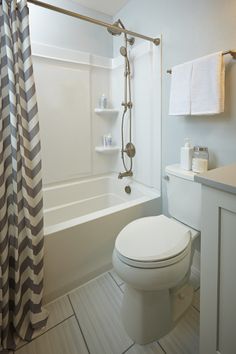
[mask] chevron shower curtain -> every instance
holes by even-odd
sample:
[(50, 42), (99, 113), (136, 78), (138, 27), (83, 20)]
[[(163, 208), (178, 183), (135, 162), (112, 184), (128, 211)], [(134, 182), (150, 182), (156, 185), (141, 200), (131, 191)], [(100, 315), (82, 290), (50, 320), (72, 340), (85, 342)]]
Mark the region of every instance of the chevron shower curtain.
[(39, 126), (37, 112), (37, 107), (31, 57), (28, 11), (26, 0), (22, 0), (17, 4), (16, 0), (1, 0), (0, 5), (0, 49), (0, 77), (1, 81), (0, 94), (0, 350), (14, 348), (19, 337), (30, 341), (35, 332), (46, 325), (47, 315), (42, 308), (43, 276), (43, 228), (41, 162), (40, 153)]

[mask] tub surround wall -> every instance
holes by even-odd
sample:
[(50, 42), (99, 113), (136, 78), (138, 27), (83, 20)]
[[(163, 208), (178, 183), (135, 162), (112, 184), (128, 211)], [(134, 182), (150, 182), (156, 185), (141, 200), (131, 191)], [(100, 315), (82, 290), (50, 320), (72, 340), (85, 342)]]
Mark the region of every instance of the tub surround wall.
[[(35, 77), (37, 91), (41, 129), (44, 186), (75, 179), (115, 172), (123, 171), (119, 150), (109, 154), (98, 153), (95, 148), (102, 145), (102, 136), (111, 132), (115, 146), (121, 147), (121, 124), (123, 93), (124, 61), (122, 57), (112, 59), (91, 54), (32, 42), (32, 46)], [(160, 190), (160, 146), (161, 136), (160, 117), (161, 113), (160, 106), (160, 48), (148, 43), (144, 43), (131, 50), (133, 102), (134, 106), (132, 119), (133, 139), (136, 146), (137, 154), (134, 160), (134, 177), (137, 181)], [(98, 106), (99, 98), (103, 92), (107, 96), (109, 108), (117, 108), (121, 112), (117, 115), (99, 115), (93, 110)], [(126, 130), (128, 133), (128, 115), (126, 121)]]
[[(99, 116), (93, 111), (98, 105), (99, 98), (104, 92), (107, 96), (111, 107), (121, 109), (121, 103), (123, 99), (123, 68), (124, 58), (117, 54), (113, 60), (113, 42), (117, 42), (117, 37), (112, 37), (104, 28), (61, 14), (29, 4), (31, 39), (33, 43), (34, 65), (38, 96), (44, 168), (44, 185), (61, 182), (71, 179), (108, 173), (113, 171), (120, 172), (122, 168), (119, 151), (110, 155), (103, 155), (95, 151), (95, 147), (101, 145), (102, 135), (111, 132), (114, 138), (114, 143), (121, 147), (120, 125), (121, 121), (121, 116), (114, 119)], [(133, 131), (134, 140), (137, 150), (137, 155), (134, 160), (135, 178), (142, 183), (153, 186), (160, 189), (160, 67), (160, 46), (152, 56), (149, 42), (143, 42), (144, 46), (135, 62), (133, 97), (135, 102), (133, 118), (134, 122)], [(72, 0), (47, 0), (48, 3), (104, 21), (108, 23), (113, 23), (113, 17), (85, 7)], [(147, 72), (148, 76), (142, 77), (142, 68)], [(156, 92), (155, 96), (150, 96), (151, 91)]]
[(34, 64), (35, 78), (38, 95), (38, 101), (40, 120), (42, 148), (44, 184), (46, 184), (68, 179), (78, 176), (83, 176), (91, 173), (91, 144), (87, 143), (91, 140), (90, 108), (91, 104), (90, 99), (90, 71), (88, 67), (51, 60), (47, 60), (40, 58), (34, 58)]
[(108, 119), (103, 119), (94, 114), (94, 109), (97, 105), (101, 92), (106, 94), (110, 102), (110, 74), (111, 60), (86, 53), (32, 43), (34, 69), (41, 128), (44, 185), (62, 182), (71, 179), (78, 178), (110, 172), (113, 168), (112, 156), (106, 156), (106, 160), (94, 151), (97, 144), (101, 145), (101, 138), (102, 132), (109, 132), (111, 123)]

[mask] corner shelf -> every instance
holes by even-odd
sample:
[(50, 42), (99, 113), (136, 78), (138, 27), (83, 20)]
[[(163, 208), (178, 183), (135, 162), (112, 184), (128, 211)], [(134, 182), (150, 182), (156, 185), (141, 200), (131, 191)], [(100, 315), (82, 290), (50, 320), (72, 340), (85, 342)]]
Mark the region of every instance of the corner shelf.
[(119, 110), (115, 109), (107, 109), (107, 108), (105, 109), (95, 108), (94, 111), (97, 115), (107, 117), (117, 117), (117, 116), (119, 112)]
[(108, 154), (116, 153), (116, 152), (120, 151), (120, 147), (118, 146), (111, 146), (105, 147), (101, 146), (97, 146), (96, 148), (95, 146), (95, 151), (99, 153)]

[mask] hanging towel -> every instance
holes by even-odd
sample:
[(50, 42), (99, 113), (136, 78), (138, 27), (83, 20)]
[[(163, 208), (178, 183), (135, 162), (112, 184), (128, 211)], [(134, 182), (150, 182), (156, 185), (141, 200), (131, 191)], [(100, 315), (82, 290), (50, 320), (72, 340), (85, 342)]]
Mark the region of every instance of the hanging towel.
[(192, 62), (193, 67), (192, 68), (191, 91), (191, 115), (209, 115), (218, 114), (224, 111), (225, 82), (225, 67), (222, 52), (218, 52), (198, 59)]
[(192, 66), (192, 62), (187, 62), (187, 63), (175, 66), (172, 68), (171, 85), (170, 101), (169, 108), (169, 115), (189, 115), (191, 112), (191, 96), (190, 98), (191, 90), (191, 86)]

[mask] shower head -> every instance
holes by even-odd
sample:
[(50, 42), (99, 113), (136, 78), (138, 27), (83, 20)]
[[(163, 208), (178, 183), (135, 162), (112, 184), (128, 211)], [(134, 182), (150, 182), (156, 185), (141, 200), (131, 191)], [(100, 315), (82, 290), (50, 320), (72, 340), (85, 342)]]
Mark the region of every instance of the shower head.
[(233, 59), (236, 59), (236, 50), (231, 50), (233, 51), (230, 51), (231, 56), (232, 54)]
[[(121, 35), (122, 32), (120, 30), (120, 22), (119, 20), (117, 21), (113, 24), (112, 25), (112, 26), (107, 27), (107, 31), (111, 34), (115, 36), (117, 36)], [(114, 28), (115, 27), (117, 28)]]
[(126, 47), (122, 46), (120, 49), (120, 54), (125, 57), (127, 57), (127, 51)]

